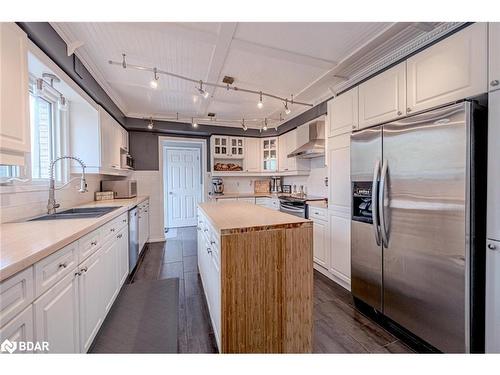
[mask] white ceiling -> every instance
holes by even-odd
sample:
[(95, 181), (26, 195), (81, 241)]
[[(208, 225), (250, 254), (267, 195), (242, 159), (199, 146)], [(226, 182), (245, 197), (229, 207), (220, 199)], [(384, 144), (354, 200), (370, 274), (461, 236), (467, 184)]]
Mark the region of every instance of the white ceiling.
[[(206, 117), (207, 112), (215, 112), (220, 119), (260, 119), (265, 117), (278, 119), (284, 103), (274, 99), (264, 98), (264, 108), (258, 109), (256, 105), (259, 97), (255, 95), (206, 87), (212, 95), (206, 100), (197, 94), (193, 83), (161, 75), (159, 89), (151, 89), (148, 82), (153, 78), (151, 73), (109, 65), (108, 60), (121, 61), (121, 53), (126, 53), (128, 63), (152, 67), (206, 81), (220, 83), (225, 75), (235, 77), (234, 86), (267, 92), (284, 97), (294, 94), (294, 98), (316, 104), (330, 96), (337, 79), (331, 75), (362, 51), (379, 46), (399, 32), (411, 28), (411, 24), (373, 23), (51, 23), (67, 44), (79, 41), (85, 43), (75, 52), (127, 117), (170, 117), (178, 112), (181, 117)], [(291, 117), (303, 111), (305, 107), (295, 105)], [(411, 38), (423, 31), (412, 28)], [(241, 126), (237, 122), (228, 125)]]

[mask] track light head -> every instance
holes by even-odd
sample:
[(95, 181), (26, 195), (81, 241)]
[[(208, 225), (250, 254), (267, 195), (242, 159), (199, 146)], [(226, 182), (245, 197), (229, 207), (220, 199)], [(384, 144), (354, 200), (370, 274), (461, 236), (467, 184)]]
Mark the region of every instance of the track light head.
[(208, 98), (210, 94), (204, 89), (203, 88), (203, 81), (200, 80), (199, 82), (200, 86), (197, 89), (200, 95), (205, 99), (207, 99)]
[(290, 108), (288, 106), (288, 99), (285, 100), (284, 109), (285, 107), (284, 111), (286, 115), (290, 114), (291, 112)]
[(209, 92), (205, 91), (204, 92), (202, 95), (204, 98), (205, 99), (207, 99), (209, 96)]
[(263, 108), (262, 93), (261, 91), (259, 94), (259, 103), (258, 101), (257, 106), (260, 110), (261, 109)]
[(158, 88), (159, 77), (157, 73), (157, 67), (153, 68), (153, 74), (154, 72), (153, 78), (150, 82), (150, 87), (154, 89)]
[(242, 121), (242, 127), (244, 131), (247, 131), (248, 128), (247, 127), (245, 124), (245, 122), (243, 118)]
[(150, 130), (152, 130), (154, 126), (153, 121), (152, 117), (151, 119), (150, 117), (150, 122), (148, 123), (147, 128)]
[(198, 123), (193, 119), (195, 118), (192, 118), (192, 126), (193, 128), (197, 128), (198, 127)]

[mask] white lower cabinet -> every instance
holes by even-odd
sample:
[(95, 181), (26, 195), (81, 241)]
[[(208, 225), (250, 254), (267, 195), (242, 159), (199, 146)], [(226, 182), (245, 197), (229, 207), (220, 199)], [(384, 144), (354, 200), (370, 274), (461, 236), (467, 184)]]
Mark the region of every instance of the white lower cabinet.
[(118, 278), (118, 291), (125, 282), (128, 276), (129, 272), (129, 253), (128, 249), (129, 243), (128, 228), (126, 225), (117, 236), (118, 243), (117, 260), (117, 266), (118, 270), (117, 274)]
[(313, 222), (313, 259), (315, 263), (327, 269), (328, 267), (329, 252), (328, 235), (328, 218), (326, 212), (324, 212), (324, 219), (322, 213), (328, 209), (323, 209), (315, 208), (314, 210), (310, 208), (310, 218)]
[(486, 311), (485, 318), (486, 328), (485, 347), (486, 353), (500, 353), (500, 241), (487, 240), (486, 259)]
[(149, 239), (149, 199), (139, 205), (138, 221), (139, 223), (139, 252), (141, 253), (146, 243)]
[(25, 342), (34, 340), (33, 308), (30, 304), (29, 306), (8, 323), (0, 329), (0, 343), (4, 343), (4, 340), (8, 340), (12, 342), (17, 342), (21, 341)]
[(82, 269), (79, 276), (79, 301), (80, 323), (80, 352), (87, 352), (102, 323), (104, 317), (103, 294), (103, 283), (105, 270), (103, 259), (101, 255), (102, 249), (95, 253), (81, 265), (80, 269)]
[(350, 214), (345, 212), (337, 211), (329, 209), (329, 242), (330, 254), (328, 271), (339, 284), (350, 290), (350, 282), (351, 268), (350, 264), (351, 260), (351, 237), (350, 233), (351, 225)]
[(79, 326), (78, 276), (76, 272), (72, 272), (65, 277), (34, 302), (35, 330), (35, 340), (39, 342), (45, 341), (49, 343), (49, 351), (55, 353), (77, 353), (80, 351)]
[(109, 312), (113, 302), (118, 292), (117, 285), (118, 287), (118, 272), (117, 265), (118, 261), (117, 257), (118, 251), (118, 241), (113, 239), (104, 245), (101, 251), (101, 256), (103, 264), (103, 268), (107, 271), (102, 276), (102, 294), (104, 310), (105, 313)]

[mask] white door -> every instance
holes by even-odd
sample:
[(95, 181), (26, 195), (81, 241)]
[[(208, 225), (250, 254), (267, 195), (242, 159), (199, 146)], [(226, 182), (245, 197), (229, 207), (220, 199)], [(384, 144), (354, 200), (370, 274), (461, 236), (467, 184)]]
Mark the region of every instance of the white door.
[(197, 222), (197, 206), (200, 200), (201, 195), (200, 166), (200, 153), (199, 149), (180, 148), (166, 148), (166, 177), (167, 195), (165, 200), (167, 204), (165, 208), (167, 215), (167, 227), (172, 228), (190, 226), (195, 226)]
[(411, 57), (407, 61), (407, 112), (413, 113), (450, 103), (486, 92), (488, 88), (487, 77), (487, 26), (483, 23), (476, 23)]
[(34, 302), (35, 326), (36, 329), (35, 336), (36, 341), (44, 341), (48, 342), (51, 353), (80, 353), (79, 332), (78, 279), (76, 272), (72, 272), (55, 285)]
[(80, 325), (80, 351), (86, 353), (89, 348), (102, 323), (104, 316), (103, 295), (102, 291), (103, 285), (103, 275), (105, 271), (101, 256), (102, 250), (99, 250), (80, 265), (80, 269), (84, 270), (79, 277), (79, 303)]
[(390, 121), (403, 116), (406, 112), (406, 62), (401, 63), (363, 83), (359, 87), (359, 129), (361, 129), (374, 125)]
[(353, 129), (358, 129), (358, 88), (357, 86), (352, 89), (340, 95), (329, 101), (327, 105), (328, 117), (330, 122), (329, 133), (330, 137), (346, 133), (350, 133)]

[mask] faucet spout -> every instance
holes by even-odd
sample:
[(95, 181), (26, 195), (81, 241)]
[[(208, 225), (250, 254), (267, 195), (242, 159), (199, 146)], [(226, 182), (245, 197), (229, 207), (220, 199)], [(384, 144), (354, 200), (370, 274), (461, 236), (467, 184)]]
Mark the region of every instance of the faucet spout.
[(82, 174), (80, 180), (80, 187), (79, 192), (82, 193), (87, 192), (87, 185), (85, 175), (85, 169), (86, 167), (82, 160), (76, 157), (70, 156), (62, 156), (53, 160), (50, 165), (49, 172), (50, 179), (49, 182), (49, 194), (47, 206), (47, 214), (56, 214), (56, 209), (60, 207), (60, 204), (57, 203), (55, 199), (55, 186), (54, 167), (57, 161), (62, 160), (68, 159), (77, 161), (81, 166), (82, 170)]

